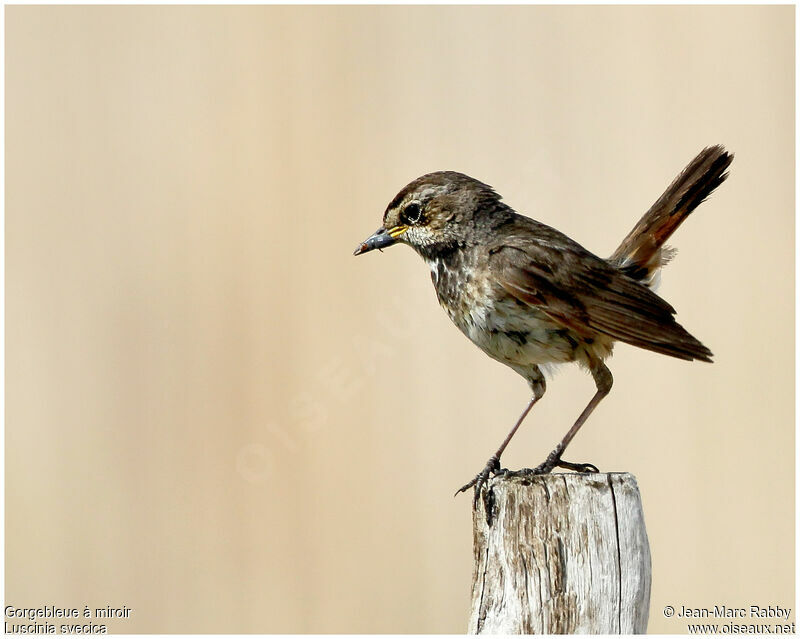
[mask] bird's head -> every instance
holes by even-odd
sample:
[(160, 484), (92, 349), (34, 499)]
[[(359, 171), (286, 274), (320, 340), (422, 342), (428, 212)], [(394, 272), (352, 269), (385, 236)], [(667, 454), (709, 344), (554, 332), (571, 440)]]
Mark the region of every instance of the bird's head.
[(354, 254), (358, 255), (376, 249), (382, 249), (397, 243), (408, 244), (424, 257), (432, 257), (440, 253), (468, 243), (477, 217), (496, 208), (500, 198), (491, 187), (466, 175), (450, 171), (441, 171), (419, 177), (403, 188), (389, 204), (384, 214), (382, 227), (358, 246)]

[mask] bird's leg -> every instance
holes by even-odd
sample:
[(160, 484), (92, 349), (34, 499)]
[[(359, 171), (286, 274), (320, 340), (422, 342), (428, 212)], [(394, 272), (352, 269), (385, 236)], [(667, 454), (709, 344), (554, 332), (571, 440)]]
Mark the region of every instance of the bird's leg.
[(599, 472), (593, 464), (579, 464), (563, 461), (561, 456), (578, 431), (604, 397), (609, 393), (613, 383), (613, 378), (610, 371), (599, 359), (592, 363), (590, 370), (597, 387), (596, 393), (557, 447), (551, 452), (543, 463), (532, 469), (525, 469), (507, 474), (516, 475), (547, 474), (556, 467), (560, 467), (582, 472)]
[(473, 506), (477, 507), (479, 497), (483, 488), (491, 474), (501, 474), (500, 457), (510, 441), (533, 406), (537, 402), (540, 397), (534, 395), (501, 445), (495, 453), (488, 461), (485, 467), (469, 482), (456, 491), (456, 494), (463, 492), (474, 486)]
[(509, 471), (500, 468), (500, 458), (509, 443), (536, 402), (544, 395), (546, 388), (545, 378), (537, 368), (534, 375), (530, 380), (530, 385), (533, 391), (533, 396), (513, 427), (494, 455), (489, 459), (485, 467), (469, 482), (456, 491), (456, 495), (474, 486), (473, 506), (477, 507), (478, 499), (482, 490), (491, 474), (504, 474)]

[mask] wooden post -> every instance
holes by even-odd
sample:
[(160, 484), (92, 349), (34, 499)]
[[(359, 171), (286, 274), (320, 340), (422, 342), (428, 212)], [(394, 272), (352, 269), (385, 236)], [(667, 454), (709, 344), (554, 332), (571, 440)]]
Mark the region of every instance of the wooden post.
[(650, 555), (639, 491), (635, 478), (627, 473), (591, 474), (570, 473), (522, 477), (494, 477), (489, 484), (491, 517), (488, 522), (481, 499), (473, 515), (474, 557), (472, 608), (468, 631), (472, 634), (616, 634), (645, 633), (647, 627), (651, 577)]

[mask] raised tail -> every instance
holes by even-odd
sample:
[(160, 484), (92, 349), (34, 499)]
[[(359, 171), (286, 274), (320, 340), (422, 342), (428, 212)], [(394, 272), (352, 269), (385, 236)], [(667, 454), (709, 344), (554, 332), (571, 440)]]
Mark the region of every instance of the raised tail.
[(667, 247), (664, 243), (697, 206), (705, 200), (728, 176), (727, 170), (734, 157), (719, 144), (702, 150), (674, 180), (666, 190), (637, 223), (608, 260), (629, 276), (649, 286), (653, 284), (659, 268), (670, 260), (674, 254), (674, 249)]

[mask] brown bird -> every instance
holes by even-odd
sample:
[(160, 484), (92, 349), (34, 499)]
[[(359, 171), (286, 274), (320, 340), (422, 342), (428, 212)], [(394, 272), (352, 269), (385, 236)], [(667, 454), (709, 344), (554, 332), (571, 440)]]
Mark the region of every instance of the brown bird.
[(557, 230), (513, 211), (490, 186), (466, 175), (446, 170), (421, 176), (401, 190), (385, 210), (382, 227), (356, 248), (355, 255), (401, 243), (411, 245), (429, 265), (438, 300), (456, 326), (489, 356), (511, 367), (528, 381), (533, 396), (510, 432), (480, 473), (457, 492), (475, 486), (475, 503), (490, 475), (510, 473), (500, 467), (500, 457), (534, 404), (545, 394), (546, 384), (543, 368), (575, 361), (591, 373), (598, 390), (558, 445), (538, 467), (515, 472), (540, 475), (558, 467), (584, 472), (598, 472), (592, 464), (575, 464), (562, 459), (563, 452), (597, 405), (611, 390), (613, 378), (605, 363), (617, 340), (676, 358), (711, 362), (712, 352), (674, 320), (675, 309), (651, 290), (663, 265), (675, 255), (664, 243), (693, 210), (724, 181), (733, 158), (722, 146), (711, 146), (698, 154), (643, 216), (609, 259), (600, 258)]

